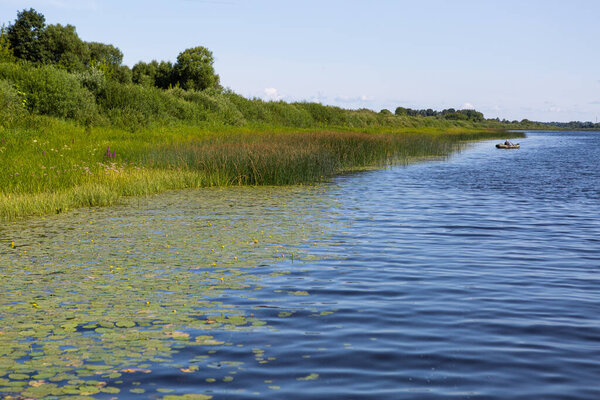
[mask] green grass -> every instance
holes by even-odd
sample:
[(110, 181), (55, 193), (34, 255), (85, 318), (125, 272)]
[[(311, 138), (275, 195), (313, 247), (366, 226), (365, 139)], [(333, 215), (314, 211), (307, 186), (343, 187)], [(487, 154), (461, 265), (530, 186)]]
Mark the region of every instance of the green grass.
[[(174, 189), (237, 185), (283, 185), (318, 182), (341, 172), (369, 167), (380, 167), (395, 163), (406, 163), (415, 157), (445, 157), (464, 141), (499, 137), (498, 131), (462, 132), (456, 127), (451, 133), (430, 128), (415, 132), (412, 128), (398, 129), (371, 128), (369, 132), (350, 129), (322, 130), (281, 127), (254, 126), (234, 127), (222, 124), (156, 126), (132, 132), (115, 126), (84, 127), (72, 122), (51, 117), (29, 116), (17, 126), (0, 130), (0, 154), (2, 161), (0, 172), (0, 219), (11, 220), (27, 216), (57, 213), (83, 206), (102, 206), (114, 204), (123, 196), (146, 195)], [(107, 158), (107, 148), (112, 156)]]

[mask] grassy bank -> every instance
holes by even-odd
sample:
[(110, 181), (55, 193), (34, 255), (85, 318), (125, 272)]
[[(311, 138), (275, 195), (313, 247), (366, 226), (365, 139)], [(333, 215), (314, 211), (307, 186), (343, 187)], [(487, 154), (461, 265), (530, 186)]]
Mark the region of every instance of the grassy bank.
[(77, 207), (111, 205), (124, 196), (146, 195), (172, 189), (235, 185), (280, 185), (317, 182), (340, 172), (406, 161), (414, 157), (446, 156), (462, 142), (506, 135), (502, 129), (531, 128), (535, 126), (509, 125), (493, 120), (482, 120), (481, 113), (455, 113), (462, 118), (471, 115), (479, 119), (447, 119), (448, 115), (424, 116), (396, 115), (388, 111), (350, 110), (308, 102), (285, 103), (245, 98), (228, 90), (214, 88), (201, 90), (172, 87), (166, 89), (116, 80), (93, 67), (77, 72), (70, 72), (52, 65), (41, 65), (20, 61), (0, 62), (0, 220), (11, 220), (27, 216), (63, 212)]
[(485, 120), (483, 114), (474, 110), (414, 110), (398, 107), (395, 111), (351, 110), (309, 102), (266, 101), (246, 98), (222, 87), (214, 66), (212, 52), (200, 45), (180, 52), (176, 62), (139, 62), (132, 68), (122, 64), (123, 52), (109, 44), (82, 41), (72, 25), (46, 25), (44, 16), (31, 8), (18, 13), (15, 22), (0, 28), (0, 220), (10, 220), (27, 216), (62, 212), (76, 207), (110, 205), (124, 196), (146, 195), (172, 189), (235, 185), (281, 185), (317, 182), (340, 172), (407, 161), (416, 157), (445, 156), (466, 140), (474, 140), (507, 135), (503, 130), (542, 128), (529, 121)]
[(303, 129), (287, 127), (208, 125), (179, 125), (157, 126), (131, 132), (121, 127), (107, 126), (85, 127), (74, 122), (50, 117), (31, 116), (16, 126), (0, 130), (0, 155), (2, 162), (0, 173), (0, 219), (10, 220), (26, 216), (56, 213), (83, 206), (101, 206), (113, 204), (123, 196), (147, 195), (173, 189), (236, 185), (278, 185), (317, 182), (340, 172), (407, 161), (413, 157), (446, 156), (463, 141), (498, 137), (497, 131), (478, 132), (455, 128), (449, 132), (423, 127), (416, 132), (413, 128), (395, 129), (372, 128), (370, 132), (348, 129)]

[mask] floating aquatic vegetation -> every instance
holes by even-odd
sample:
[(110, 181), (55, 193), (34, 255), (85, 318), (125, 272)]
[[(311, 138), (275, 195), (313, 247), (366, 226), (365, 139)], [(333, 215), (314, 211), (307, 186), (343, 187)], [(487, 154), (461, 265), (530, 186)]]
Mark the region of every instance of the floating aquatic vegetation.
[(298, 379), (296, 380), (303, 381), (315, 380), (319, 378), (319, 374), (313, 373), (312, 373), (305, 377), (296, 378)]
[[(261, 266), (284, 260), (272, 256), (274, 246), (292, 246), (313, 240), (323, 230), (307, 215), (318, 211), (310, 207), (310, 196), (304, 200), (292, 189), (237, 188), (196, 192), (179, 192), (153, 200), (146, 207), (122, 206), (110, 209), (80, 210), (69, 215), (13, 224), (0, 232), (0, 240), (7, 244), (0, 249), (0, 387), (0, 395), (29, 398), (70, 395), (91, 397), (125, 392), (133, 394), (168, 393), (170, 388), (136, 387), (129, 377), (150, 375), (156, 366), (171, 365), (173, 356), (182, 348), (198, 347), (206, 354), (172, 369), (183, 374), (201, 373), (199, 363), (218, 358), (217, 349), (233, 345), (221, 333), (265, 328), (265, 322), (235, 306), (235, 296), (242, 299), (261, 287)], [(205, 394), (166, 395), (164, 399), (209, 399)], [(276, 359), (266, 356), (264, 349), (254, 348), (253, 352), (257, 362), (266, 363)], [(217, 361), (231, 370), (243, 367), (238, 361)], [(226, 384), (235, 380), (230, 373), (217, 378)], [(179, 207), (184, 204), (179, 213), (161, 212), (166, 207)], [(238, 204), (233, 209), (225, 200), (231, 195)], [(205, 379), (207, 386), (218, 379), (208, 374)], [(269, 211), (277, 201), (280, 210), (276, 213)], [(280, 317), (290, 316), (294, 312), (283, 310)], [(286, 219), (281, 218), (281, 209), (287, 210)], [(308, 292), (296, 291), (289, 294), (304, 295)]]

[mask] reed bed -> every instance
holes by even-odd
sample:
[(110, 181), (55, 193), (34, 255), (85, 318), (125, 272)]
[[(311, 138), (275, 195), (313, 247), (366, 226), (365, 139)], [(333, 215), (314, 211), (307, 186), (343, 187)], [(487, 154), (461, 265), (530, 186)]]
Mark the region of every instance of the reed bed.
[(341, 172), (371, 167), (382, 167), (396, 163), (405, 163), (420, 157), (445, 157), (466, 141), (507, 135), (493, 131), (464, 133), (420, 132), (363, 132), (348, 130), (304, 130), (288, 128), (175, 126), (149, 128), (144, 131), (128, 132), (116, 127), (84, 127), (65, 120), (48, 117), (37, 117), (19, 127), (0, 130), (0, 220), (12, 220), (27, 216), (62, 212), (79, 207), (112, 205), (123, 196), (147, 195), (174, 189), (237, 185), (283, 185), (319, 182)]

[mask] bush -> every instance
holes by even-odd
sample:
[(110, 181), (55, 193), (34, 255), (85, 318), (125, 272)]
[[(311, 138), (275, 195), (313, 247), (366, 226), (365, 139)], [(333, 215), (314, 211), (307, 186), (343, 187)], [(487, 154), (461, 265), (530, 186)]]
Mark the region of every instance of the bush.
[(309, 112), (298, 106), (281, 101), (277, 102), (267, 102), (263, 104), (270, 110), (273, 117), (272, 123), (279, 125), (298, 127), (309, 127), (314, 125), (314, 120)]
[(92, 93), (83, 87), (77, 77), (64, 71), (51, 66), (34, 67), (28, 64), (17, 64), (1, 63), (0, 68), (0, 78), (8, 81), (25, 94), (27, 107), (30, 111), (41, 114), (73, 119), (86, 124), (92, 123), (98, 116), (98, 110)]
[(26, 103), (24, 94), (22, 94), (9, 82), (5, 80), (0, 80), (0, 126), (5, 127), (11, 126), (16, 121), (20, 119), (25, 113), (25, 109)]
[(348, 124), (348, 111), (334, 106), (327, 106), (317, 103), (302, 102), (293, 104), (304, 109), (310, 114), (315, 123), (322, 126), (333, 125), (341, 126)]
[(295, 127), (307, 127), (314, 126), (315, 122), (310, 112), (297, 103), (292, 104), (281, 101), (276, 102), (272, 101), (264, 101), (260, 99), (248, 99), (232, 92), (228, 92), (223, 95), (234, 104), (247, 121), (264, 124), (268, 124), (283, 125)]
[(92, 93), (97, 97), (100, 97), (104, 95), (106, 89), (106, 85), (107, 81), (104, 73), (100, 68), (92, 67), (81, 73), (76, 74), (77, 79), (79, 80), (80, 84)]
[(236, 105), (227, 95), (223, 94), (216, 90), (207, 90), (203, 91), (189, 90), (183, 90), (176, 87), (168, 92), (179, 98), (192, 103), (199, 107), (199, 110), (204, 113), (206, 119), (213, 121), (215, 120), (222, 123), (230, 125), (239, 126), (246, 124), (246, 120)]
[(166, 122), (178, 120), (195, 121), (202, 121), (207, 117), (198, 106), (174, 95), (170, 92), (152, 87), (148, 87), (132, 84), (122, 84), (113, 81), (109, 81), (103, 94), (98, 100), (102, 110), (113, 123), (134, 130), (154, 122)]
[(234, 105), (247, 121), (268, 123), (273, 121), (273, 117), (269, 108), (265, 106), (265, 102), (259, 99), (249, 99), (232, 92), (227, 92), (223, 95)]

